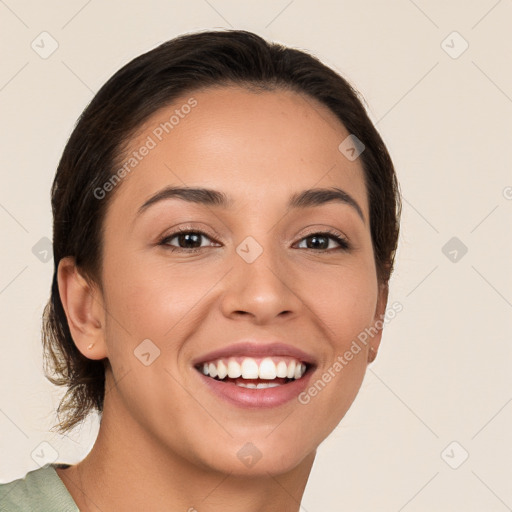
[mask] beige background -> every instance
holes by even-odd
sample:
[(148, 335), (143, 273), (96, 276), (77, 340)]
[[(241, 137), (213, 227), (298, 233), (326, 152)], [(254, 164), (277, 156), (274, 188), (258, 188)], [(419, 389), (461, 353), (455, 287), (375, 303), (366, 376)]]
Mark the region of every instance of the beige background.
[[(98, 428), (96, 418), (65, 438), (49, 433), (60, 393), (45, 380), (41, 369), (40, 316), (49, 293), (53, 262), (44, 260), (45, 237), (51, 238), (50, 186), (61, 152), (78, 116), (100, 86), (124, 63), (173, 36), (199, 29), (227, 27), (250, 29), (265, 37), (312, 52), (347, 77), (362, 93), (394, 160), (405, 200), (396, 275), (392, 278), (390, 303), (401, 302), (404, 310), (386, 327), (379, 357), (370, 368), (355, 404), (333, 434), (321, 445), (303, 501), (303, 511), (512, 511), (512, 337), (512, 169), (512, 0), (451, 1), (408, 0), (343, 2), (292, 0), (237, 2), (233, 0), (57, 1), (0, 0), (1, 66), (0, 70), (1, 152), (0, 224), (2, 236), (0, 270), (1, 351), (0, 366), (0, 482), (10, 481), (54, 458), (75, 463), (90, 450)], [(45, 48), (51, 48), (50, 36), (58, 42), (57, 50), (44, 60), (30, 45), (46, 30)], [(455, 246), (442, 247), (454, 236), (469, 249), (465, 255)], [(460, 463), (467, 451), (469, 458), (457, 469), (450, 468)]]

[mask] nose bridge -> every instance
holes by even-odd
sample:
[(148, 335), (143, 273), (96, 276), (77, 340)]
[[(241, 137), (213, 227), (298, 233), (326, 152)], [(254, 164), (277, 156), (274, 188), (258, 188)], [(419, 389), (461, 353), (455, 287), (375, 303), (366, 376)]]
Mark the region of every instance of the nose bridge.
[(253, 237), (247, 237), (237, 246), (233, 255), (233, 269), (230, 274), (224, 295), (222, 307), (225, 315), (230, 317), (248, 314), (256, 321), (261, 323), (283, 315), (290, 315), (297, 312), (300, 306), (300, 301), (293, 291), (290, 268), (288, 267), (279, 247), (272, 243), (271, 233), (263, 239), (261, 244)]

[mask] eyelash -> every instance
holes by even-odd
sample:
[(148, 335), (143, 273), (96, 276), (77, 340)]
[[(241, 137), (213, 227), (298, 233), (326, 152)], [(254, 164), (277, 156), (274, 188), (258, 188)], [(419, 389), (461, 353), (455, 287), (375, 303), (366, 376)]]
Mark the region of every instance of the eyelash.
[[(183, 248), (169, 245), (169, 241), (180, 235), (194, 234), (203, 237), (205, 237), (216, 243), (214, 238), (200, 230), (181, 229), (166, 236), (159, 241), (158, 245), (164, 246), (168, 250), (172, 252), (181, 252), (194, 253), (204, 249), (204, 247), (188, 248)], [(301, 238), (299, 243), (309, 238), (316, 236), (324, 236), (334, 241), (339, 244), (339, 247), (328, 249), (319, 249), (305, 248), (308, 250), (321, 253), (330, 252), (340, 250), (345, 251), (349, 251), (351, 247), (350, 243), (341, 235), (337, 231), (331, 230), (326, 230), (328, 231), (313, 232)]]

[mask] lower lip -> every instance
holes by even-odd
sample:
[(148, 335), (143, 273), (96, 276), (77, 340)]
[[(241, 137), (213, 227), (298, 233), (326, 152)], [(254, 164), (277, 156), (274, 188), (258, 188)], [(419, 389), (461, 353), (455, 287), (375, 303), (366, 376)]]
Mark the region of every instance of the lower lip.
[(286, 403), (294, 399), (298, 399), (298, 395), (306, 388), (312, 373), (310, 368), (302, 378), (290, 382), (276, 387), (259, 389), (247, 388), (242, 387), (230, 382), (223, 382), (204, 375), (198, 371), (194, 370), (213, 393), (228, 402), (242, 408), (268, 408), (277, 407)]

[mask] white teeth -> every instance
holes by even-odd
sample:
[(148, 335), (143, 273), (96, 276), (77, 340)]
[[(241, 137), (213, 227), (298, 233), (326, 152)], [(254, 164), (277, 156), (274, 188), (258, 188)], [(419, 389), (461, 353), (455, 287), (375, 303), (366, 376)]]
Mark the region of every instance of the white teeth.
[(237, 361), (230, 359), (228, 362), (227, 370), (228, 374), (227, 372), (228, 377), (233, 378), (237, 378), (241, 376), (242, 375), (241, 368)]
[(282, 384), (274, 383), (257, 383), (259, 384), (249, 383), (237, 382), (236, 385), (240, 387), (255, 389), (261, 389), (277, 387), (281, 385)]
[(250, 358), (245, 358), (241, 365), (242, 377), (245, 379), (258, 379), (258, 365), (255, 360)]
[(284, 361), (280, 361), (277, 366), (276, 370), (276, 374), (278, 378), (287, 378), (288, 368), (286, 364)]
[(266, 358), (261, 361), (258, 372), (259, 378), (271, 380), (276, 378), (277, 371), (275, 364), (271, 358)]
[(208, 375), (213, 378), (217, 377), (222, 380), (227, 377), (234, 379), (242, 377), (244, 379), (257, 379), (272, 380), (278, 378), (300, 379), (304, 374), (306, 370), (306, 365), (296, 360), (291, 359), (287, 362), (276, 357), (267, 357), (261, 360), (259, 366), (256, 360), (250, 357), (245, 357), (240, 365), (235, 358), (230, 358), (226, 361), (221, 359), (213, 362), (203, 363), (201, 371), (204, 375)]
[(224, 379), (228, 373), (228, 370), (226, 366), (222, 360), (220, 360), (217, 364), (217, 374), (219, 378), (220, 379)]
[(256, 386), (258, 386), (254, 383), (241, 383), (239, 382), (235, 384), (238, 385), (236, 386), (247, 388), (256, 389)]
[(212, 377), (216, 377), (217, 375), (217, 368), (215, 364), (214, 363), (210, 363), (208, 368), (209, 374)]
[(295, 369), (296, 365), (295, 361), (291, 361), (288, 367), (287, 377), (290, 378), (294, 378), (295, 373)]

